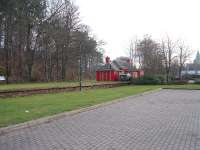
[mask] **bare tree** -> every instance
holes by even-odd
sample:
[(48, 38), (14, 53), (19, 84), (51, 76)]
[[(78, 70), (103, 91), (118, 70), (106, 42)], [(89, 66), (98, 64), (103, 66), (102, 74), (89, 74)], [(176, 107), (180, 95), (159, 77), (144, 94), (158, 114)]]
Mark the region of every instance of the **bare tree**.
[(178, 64), (178, 69), (179, 67), (178, 71), (179, 79), (180, 79), (182, 78), (181, 73), (185, 64), (188, 60), (190, 57), (192, 53), (191, 49), (187, 46), (185, 44), (183, 41), (179, 41), (177, 45), (177, 50), (176, 54), (177, 52)]
[[(79, 44), (74, 37), (75, 33), (78, 32), (80, 36), (85, 31), (87, 36), (83, 37), (85, 48), (83, 51), (83, 60), (86, 71), (91, 70), (91, 66), (94, 64), (93, 61), (97, 63), (102, 61), (101, 58), (101, 52), (97, 48), (97, 41), (89, 31), (85, 30), (88, 26), (81, 24), (78, 8), (73, 2), (73, 0), (11, 0), (7, 1), (0, 1), (0, 66), (5, 69), (7, 82), (17, 82), (37, 80), (38, 81), (52, 81), (70, 79), (75, 79), (77, 69), (79, 53)], [(71, 78), (71, 74), (73, 74)]]
[(167, 36), (167, 39), (166, 40), (162, 40), (160, 48), (162, 53), (163, 61), (165, 69), (166, 77), (166, 81), (168, 84), (169, 80), (169, 79), (171, 71), (171, 67), (173, 60), (175, 57), (175, 46), (176, 46), (174, 42)]
[(142, 64), (142, 69), (144, 69), (146, 75), (150, 75), (161, 74), (163, 69), (162, 68), (162, 64), (161, 53), (159, 47), (159, 43), (152, 39), (151, 36), (147, 35), (146, 34), (142, 40), (141, 39), (137, 46), (137, 53), (138, 51), (141, 58), (140, 60)]
[(139, 68), (141, 68), (142, 64), (141, 63), (141, 54), (139, 50), (138, 52), (138, 45), (139, 41), (136, 36), (134, 39), (130, 41), (130, 43), (128, 51), (128, 55), (131, 62), (131, 66), (135, 68), (137, 65), (138, 64), (139, 64)]

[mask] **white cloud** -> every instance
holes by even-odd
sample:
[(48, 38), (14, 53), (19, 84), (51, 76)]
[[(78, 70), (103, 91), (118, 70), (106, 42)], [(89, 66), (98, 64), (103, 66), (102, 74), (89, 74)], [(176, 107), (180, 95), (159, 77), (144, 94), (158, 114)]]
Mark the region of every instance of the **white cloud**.
[(200, 33), (200, 18), (199, 20), (200, 9), (199, 8), (200, 4), (199, 0), (122, 0), (76, 0), (76, 4), (80, 7), (80, 14), (82, 19), (84, 23), (88, 24), (91, 28), (94, 34), (96, 34), (99, 39), (103, 39), (107, 42), (106, 49), (106, 54), (113, 58), (117, 57), (121, 55), (125, 55), (125, 50), (128, 48), (129, 42), (135, 35), (141, 37), (145, 34), (150, 34), (153, 38), (158, 39), (164, 36), (166, 33), (170, 36), (174, 38), (181, 38), (187, 41), (188, 43), (193, 49), (198, 50), (200, 47), (199, 37)]

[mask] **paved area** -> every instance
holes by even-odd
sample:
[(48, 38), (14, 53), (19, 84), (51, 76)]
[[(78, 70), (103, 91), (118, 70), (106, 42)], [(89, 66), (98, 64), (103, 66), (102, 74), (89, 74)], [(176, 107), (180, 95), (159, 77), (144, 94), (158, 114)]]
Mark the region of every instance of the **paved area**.
[(122, 102), (75, 115), (70, 117), (66, 117), (50, 123), (43, 124), (38, 126), (16, 131), (0, 136), (0, 150), (200, 150), (200, 91), (174, 90), (164, 90), (135, 98), (129, 98)]

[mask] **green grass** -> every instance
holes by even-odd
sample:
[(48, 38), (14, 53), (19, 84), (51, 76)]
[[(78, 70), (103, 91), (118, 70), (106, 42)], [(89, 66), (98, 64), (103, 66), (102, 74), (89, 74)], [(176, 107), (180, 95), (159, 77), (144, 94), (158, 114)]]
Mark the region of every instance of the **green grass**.
[[(67, 81), (65, 82), (56, 82), (40, 83), (26, 83), (10, 84), (0, 84), (0, 91), (9, 90), (24, 89), (28, 89), (43, 88), (49, 88), (60, 87), (75, 86), (79, 85), (79, 82), (77, 81)], [(84, 80), (83, 85), (87, 85), (96, 83), (96, 81), (92, 80), (87, 80), (89, 81), (85, 81)]]
[[(8, 98), (4, 99), (0, 99), (0, 127), (3, 127), (35, 119), (59, 113), (66, 111), (69, 111), (81, 108), (86, 107), (105, 102), (113, 100), (119, 98), (128, 96), (159, 88), (159, 86), (122, 86), (122, 87), (103, 89), (90, 90), (82, 92), (59, 93), (55, 94), (48, 94), (36, 95), (24, 97)], [(24, 112), (28, 109), (29, 113)]]
[[(140, 93), (147, 91), (156, 89), (162, 87), (173, 88), (196, 89), (200, 89), (200, 85), (194, 84), (189, 84), (185, 85), (172, 85), (152, 86), (124, 86), (115, 88), (103, 89), (90, 90), (81, 92), (71, 92), (65, 93), (47, 94), (35, 95), (23, 97), (10, 98), (2, 99), (0, 97), (0, 127), (3, 127), (28, 121), (39, 118), (56, 114), (63, 112), (77, 109), (90, 106), (101, 103), (109, 101), (123, 97)], [(26, 112), (28, 109), (29, 113)]]
[(200, 84), (187, 84), (183, 85), (164, 85), (160, 87), (166, 88), (179, 89), (189, 89), (192, 90), (190, 89), (198, 90), (196, 89), (200, 90)]

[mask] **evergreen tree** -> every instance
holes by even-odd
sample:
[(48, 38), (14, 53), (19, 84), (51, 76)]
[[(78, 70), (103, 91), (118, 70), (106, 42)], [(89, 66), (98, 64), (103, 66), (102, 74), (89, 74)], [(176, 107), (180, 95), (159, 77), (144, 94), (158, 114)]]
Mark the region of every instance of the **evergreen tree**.
[(200, 64), (200, 55), (199, 51), (198, 51), (195, 58), (194, 63), (195, 64)]

